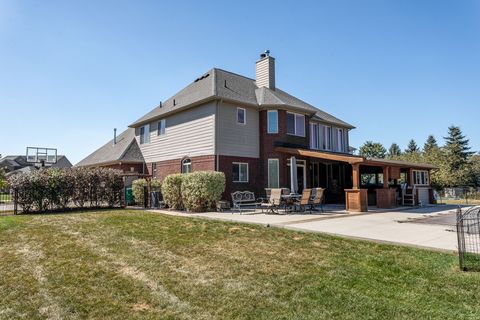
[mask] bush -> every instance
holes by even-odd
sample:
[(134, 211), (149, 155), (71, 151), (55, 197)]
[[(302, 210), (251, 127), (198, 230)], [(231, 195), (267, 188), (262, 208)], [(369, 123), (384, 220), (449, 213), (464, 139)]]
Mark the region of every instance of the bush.
[(181, 186), (181, 193), (184, 206), (188, 211), (197, 212), (203, 212), (215, 207), (217, 202), (221, 199), (221, 196), (225, 189), (225, 176), (223, 172), (207, 171), (200, 171), (188, 174), (183, 178), (183, 182)]
[(187, 175), (183, 174), (172, 174), (167, 176), (166, 176), (164, 180), (161, 188), (164, 202), (167, 207), (174, 209), (183, 209), (183, 205), (181, 189), (183, 179)]
[(142, 178), (143, 179), (138, 179), (133, 181), (132, 184), (132, 191), (134, 198), (135, 202), (139, 205), (144, 205), (144, 188), (148, 186), (150, 183), (150, 191), (153, 192), (161, 192), (161, 183), (159, 180), (155, 179), (148, 181), (147, 180)]
[(106, 206), (111, 207), (121, 204), (121, 195), (123, 191), (123, 183), (122, 172), (118, 170), (102, 168), (85, 168), (57, 169), (51, 168), (15, 175), (9, 178), (9, 183), (11, 188), (17, 191), (17, 202), (24, 212), (64, 209), (70, 205), (74, 205), (81, 208), (87, 203), (91, 206)]
[(134, 199), (136, 204), (144, 206), (144, 187), (146, 187), (147, 183), (146, 179), (141, 178), (143, 179), (138, 179), (133, 181), (132, 184), (132, 191)]

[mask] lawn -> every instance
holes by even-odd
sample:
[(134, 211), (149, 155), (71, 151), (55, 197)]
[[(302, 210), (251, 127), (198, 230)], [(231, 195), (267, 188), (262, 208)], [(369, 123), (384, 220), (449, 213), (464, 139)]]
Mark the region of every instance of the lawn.
[(292, 231), (258, 226), (161, 215), (147, 212), (118, 210), (83, 213), (0, 217), (0, 318), (51, 319), (85, 318), (128, 319), (289, 319), (478, 319), (480, 315), (480, 274), (460, 272), (456, 255)]

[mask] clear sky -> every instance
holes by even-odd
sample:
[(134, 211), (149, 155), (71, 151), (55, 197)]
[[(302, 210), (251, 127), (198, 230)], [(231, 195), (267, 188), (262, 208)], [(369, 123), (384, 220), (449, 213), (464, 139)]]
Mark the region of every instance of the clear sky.
[(363, 1), (251, 1), (42, 1), (0, 0), (0, 154), (24, 154), (27, 145), (55, 147), (75, 163), (112, 138), (114, 126), (121, 130), (212, 67), (218, 67), (254, 78), (254, 63), (262, 51), (269, 48), (276, 59), (276, 82), (278, 87), (356, 126), (351, 133), (351, 145), (357, 147), (367, 140), (379, 141), (387, 147), (396, 141), (403, 149), (412, 137), (422, 146), (428, 134), (433, 134), (442, 141), (449, 125), (459, 125), (470, 139), (473, 150), (480, 150), (480, 0), (450, 1), (405, 0)]

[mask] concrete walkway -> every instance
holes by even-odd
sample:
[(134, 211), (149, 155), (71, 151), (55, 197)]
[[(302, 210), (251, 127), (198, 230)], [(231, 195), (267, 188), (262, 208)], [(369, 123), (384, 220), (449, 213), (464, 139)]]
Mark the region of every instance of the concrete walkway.
[(337, 212), (320, 214), (247, 214), (210, 212), (193, 214), (164, 210), (151, 210), (163, 214), (192, 217), (200, 217), (219, 220), (251, 223), (286, 228), (303, 231), (316, 232), (361, 239), (441, 250), (457, 251), (457, 240), (455, 230), (453, 226), (423, 223), (415, 223), (415, 219), (426, 217), (455, 213), (456, 206), (437, 206), (398, 211), (379, 212), (350, 214)]

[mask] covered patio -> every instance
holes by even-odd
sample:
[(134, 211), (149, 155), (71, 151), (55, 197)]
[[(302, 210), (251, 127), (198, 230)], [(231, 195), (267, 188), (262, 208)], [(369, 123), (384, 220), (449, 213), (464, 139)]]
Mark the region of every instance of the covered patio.
[(402, 206), (411, 206), (426, 205), (434, 203), (433, 190), (430, 185), (430, 171), (437, 168), (429, 164), (382, 159), (368, 158), (354, 155), (305, 149), (284, 147), (277, 147), (276, 150), (289, 156), (285, 170), (290, 171), (290, 164), (293, 158), (300, 166), (304, 166), (303, 177), (299, 178), (297, 174), (287, 174), (289, 186), (292, 178), (296, 178), (299, 192), (303, 187), (310, 188), (321, 187), (326, 189), (327, 203), (344, 204), (347, 211), (352, 212), (368, 212), (368, 206), (386, 209)]

